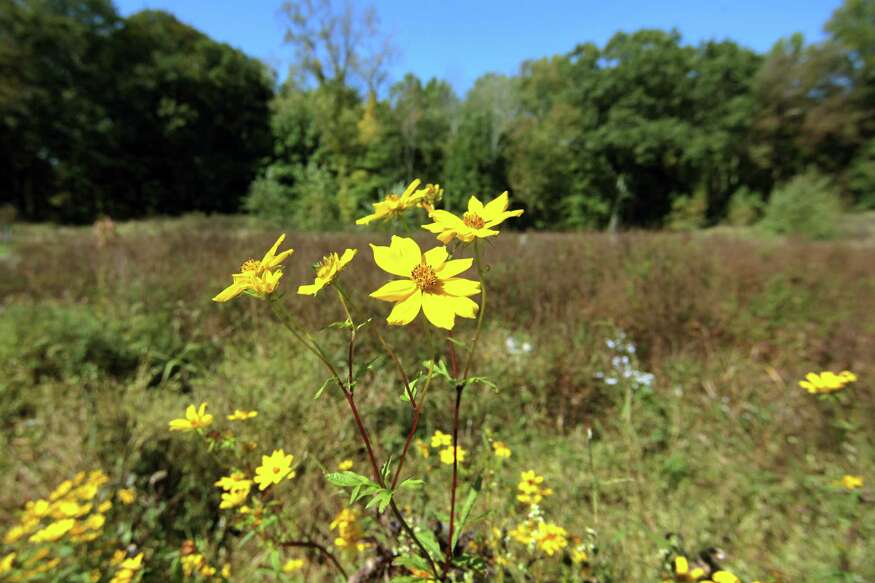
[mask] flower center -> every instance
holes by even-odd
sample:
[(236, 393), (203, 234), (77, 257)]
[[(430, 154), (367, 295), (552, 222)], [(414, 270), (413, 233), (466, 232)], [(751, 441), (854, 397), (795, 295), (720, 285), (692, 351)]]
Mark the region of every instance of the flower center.
[(261, 267), (261, 262), (258, 260), (250, 258), (244, 262), (241, 266), (241, 272), (248, 272), (253, 271), (257, 272)]
[(280, 473), (280, 468), (276, 466), (272, 468), (274, 474), (276, 474)]
[(463, 221), (465, 225), (471, 228), (476, 229), (481, 229), (485, 224), (485, 220), (475, 213), (470, 212), (466, 212), (463, 216)]
[(441, 286), (441, 282), (432, 267), (424, 263), (421, 263), (414, 268), (411, 273), (411, 278), (416, 284), (418, 288), (424, 292), (431, 292), (438, 291)]
[(324, 280), (330, 276), (336, 263), (338, 262), (337, 253), (323, 257), (317, 268), (317, 277)]

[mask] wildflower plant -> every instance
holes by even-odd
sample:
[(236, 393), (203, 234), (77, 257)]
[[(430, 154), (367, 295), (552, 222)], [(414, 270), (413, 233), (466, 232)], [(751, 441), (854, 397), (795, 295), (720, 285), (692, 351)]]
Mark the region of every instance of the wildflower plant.
[[(397, 218), (406, 213), (424, 212), (433, 221), (422, 226), (438, 236), (434, 245), (422, 247), (414, 239), (392, 234), (387, 245), (371, 244), (370, 259), (392, 278), (367, 297), (391, 304), (383, 324), (370, 320), (356, 308), (364, 299), (347, 289), (343, 271), (353, 261), (362, 261), (357, 248), (330, 253), (315, 264), (315, 280), (299, 284), (296, 294), (285, 294), (280, 285), (284, 264), (294, 250), (279, 251), (286, 235), (281, 235), (260, 260), (248, 259), (232, 277), (232, 283), (212, 299), (225, 303), (245, 294), (266, 301), (277, 322), (324, 367), (329, 379), (315, 392), (315, 398), (334, 392), (343, 399), (367, 457), (367, 473), (358, 473), (352, 460), (340, 462), (337, 471), (325, 471), (324, 480), (350, 496), (343, 506), (328, 510), (334, 515), (322, 537), (324, 544), (311, 536), (291, 541), (277, 523), (284, 499), (294, 492), (283, 485), (296, 477), (298, 453), (279, 448), (259, 459), (237, 432), (258, 413), (239, 408), (222, 414), (223, 426), (218, 428), (205, 403), (189, 406), (184, 417), (170, 421), (170, 430), (194, 434), (213, 452), (225, 452), (226, 473), (215, 480), (220, 507), (242, 531), (254, 531), (268, 549), (276, 576), (296, 571), (304, 565), (303, 558), (280, 553), (280, 549), (304, 548), (316, 553), (346, 578), (352, 570), (351, 562), (363, 562), (363, 557), (379, 548), (394, 558), (391, 574), (426, 580), (456, 580), (463, 572), (483, 570), (485, 562), (474, 560), (459, 542), (477, 495), (460, 500), (460, 466), (466, 463), (472, 444), (459, 444), (462, 396), (469, 385), (479, 383), (494, 387), (489, 380), (474, 374), (487, 300), (482, 239), (497, 236), (502, 222), (522, 214), (523, 210), (510, 210), (507, 192), (485, 204), (473, 195), (462, 218), (436, 208), (443, 196), (441, 186), (413, 180), (401, 195), (391, 194), (375, 204), (373, 212), (355, 222), (361, 225)], [(366, 360), (358, 340), (365, 333), (375, 334), (397, 373), (403, 406), (409, 409), (410, 427), (400, 449), (385, 460), (358, 402), (367, 374), (379, 360)], [(379, 330), (384, 325), (401, 327), (411, 324), (421, 312), (440, 340), (444, 354), (413, 367), (406, 367)], [(323, 326), (347, 337), (342, 361), (315, 331), (302, 328), (295, 313), (307, 310), (308, 296), (333, 292), (345, 319)], [(451, 389), (446, 405), (452, 412), (452, 428), (447, 434), (437, 430), (427, 442), (417, 433), (427, 400), (440, 385)], [(449, 506), (443, 535), (435, 535), (424, 518), (410, 515), (415, 496), (442, 487), (449, 489)], [(560, 554), (567, 545), (563, 528), (547, 523), (534, 526), (539, 546), (549, 556)], [(434, 456), (445, 469), (428, 476), (430, 483), (405, 471), (405, 462), (412, 449), (422, 457)], [(200, 552), (179, 553), (185, 575), (205, 574)], [(483, 449), (497, 464), (509, 459), (511, 449), (499, 440)], [(374, 520), (370, 513), (387, 514), (396, 528), (386, 528), (387, 520)]]

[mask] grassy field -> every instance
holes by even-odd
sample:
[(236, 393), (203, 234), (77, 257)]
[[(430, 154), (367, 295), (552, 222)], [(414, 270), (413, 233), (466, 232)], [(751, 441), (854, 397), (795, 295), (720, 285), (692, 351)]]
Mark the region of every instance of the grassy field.
[[(475, 479), (484, 485), (468, 525), (468, 547), (496, 560), (502, 545), (494, 542), (526, 516), (514, 498), (521, 471), (535, 470), (555, 492), (541, 504), (544, 514), (587, 545), (588, 563), (574, 566), (567, 554), (527, 559), (523, 575), (494, 563), (481, 580), (661, 582), (666, 555), (712, 556), (747, 582), (875, 582), (875, 511), (872, 506), (875, 400), (875, 246), (871, 239), (815, 243), (700, 233), (687, 235), (631, 234), (505, 234), (486, 248), (489, 315), (475, 372), (495, 382), (496, 390), (477, 384), (466, 390), (459, 443), (470, 456), (462, 466), (462, 497)], [(168, 432), (168, 423), (192, 403), (207, 401), (220, 426), (233, 408), (257, 409), (259, 417), (239, 431), (263, 453), (281, 447), (295, 455), (298, 475), (275, 492), (282, 498), (280, 532), (332, 546), (329, 524), (347, 500), (322, 477), (347, 458), (366, 475), (366, 459), (342, 398), (330, 390), (313, 400), (326, 375), (274, 320), (263, 301), (238, 301), (222, 305), (210, 301), (246, 257), (261, 255), (278, 231), (234, 218), (190, 218), (119, 225), (117, 236), (100, 246), (91, 229), (21, 228), (0, 260), (0, 533), (13, 528), (26, 501), (47, 496), (56, 485), (80, 471), (103, 469), (111, 487), (135, 489), (136, 502), (113, 509), (100, 540), (117, 549), (132, 545), (145, 553), (144, 581), (180, 580), (179, 551), (191, 539), (213, 564), (229, 563), (236, 581), (333, 581), (338, 577), (320, 554), (278, 544), (269, 549), (230, 525), (213, 482), (223, 475), (223, 458), (189, 435)], [(403, 330), (385, 327), (386, 304), (366, 298), (387, 279), (374, 266), (366, 243), (387, 240), (378, 234), (288, 234), (295, 251), (282, 280), (287, 291), (312, 278), (311, 265), (327, 252), (355, 246), (361, 253), (343, 276), (355, 307), (375, 319), (362, 333), (359, 350), (365, 359), (382, 353), (377, 331), (395, 346), (408, 371), (445, 350), (442, 340), (421, 318)], [(401, 449), (411, 420), (391, 365), (365, 375), (357, 393), (365, 422), (375, 436), (381, 460)], [(445, 529), (450, 469), (431, 456), (412, 455), (403, 475), (426, 479), (429, 488), (398, 497), (420, 529)], [(332, 294), (307, 298), (289, 293), (283, 301), (340, 361), (347, 345), (327, 324), (343, 317)], [(452, 426), (453, 388), (436, 383), (428, 398), (418, 434), (423, 440)], [(797, 383), (810, 371), (848, 369), (860, 378), (836, 400), (807, 395)], [(45, 580), (83, 581), (92, 567), (110, 579), (93, 554), (66, 555)], [(846, 473), (865, 477), (865, 487), (851, 492), (836, 484)], [(283, 576), (275, 566), (292, 558), (306, 558), (304, 569)], [(513, 452), (509, 459), (496, 460), (489, 441), (503, 440)], [(475, 326), (463, 321), (455, 331), (460, 342), (470, 341)], [(363, 513), (363, 526), (387, 520), (371, 510)], [(362, 561), (338, 553), (350, 573)], [(0, 544), (0, 558), (19, 546)]]

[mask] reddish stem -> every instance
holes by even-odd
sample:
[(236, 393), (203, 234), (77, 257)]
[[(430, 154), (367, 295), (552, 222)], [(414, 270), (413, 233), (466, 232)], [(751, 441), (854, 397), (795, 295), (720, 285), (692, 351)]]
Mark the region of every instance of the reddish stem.
[(399, 460), (395, 475), (392, 482), (391, 489), (394, 491), (397, 485), (400, 475), (408, 450), (416, 432), (422, 408), (420, 404), (414, 410), (411, 428), (408, 434), (402, 451)]
[(459, 417), (462, 393), (465, 385), (463, 383), (456, 386), (456, 396), (454, 412), (452, 444), (453, 448), (453, 467), (451, 497), (451, 508), (445, 573), (448, 572), (452, 562), (453, 552), (453, 541), (455, 525), (455, 516), (456, 496), (458, 476), (458, 439)]
[(379, 466), (374, 453), (368, 433), (362, 421), (354, 400), (353, 392), (349, 391), (345, 391), (345, 397), (350, 407), (359, 431), (361, 437), (366, 447), (374, 476), (378, 484), (383, 485), (383, 480), (380, 471)]

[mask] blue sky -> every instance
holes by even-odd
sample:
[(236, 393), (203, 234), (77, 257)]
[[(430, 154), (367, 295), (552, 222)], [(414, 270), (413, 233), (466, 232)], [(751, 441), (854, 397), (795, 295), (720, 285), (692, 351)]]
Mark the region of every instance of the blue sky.
[[(810, 42), (823, 39), (823, 25), (842, 1), (838, 0), (617, 0), (611, 2), (588, 0), (503, 0), (384, 0), (375, 2), (383, 30), (391, 36), (400, 53), (390, 68), (392, 81), (400, 79), (407, 72), (413, 72), (424, 80), (436, 76), (450, 82), (460, 94), (465, 92), (480, 75), (489, 72), (515, 74), (523, 60), (568, 52), (578, 43), (590, 41), (602, 46), (617, 30), (632, 31), (645, 27), (669, 29), (676, 26), (686, 43), (697, 44), (700, 40), (729, 38), (758, 51), (767, 50), (778, 38), (801, 31)], [(282, 73), (290, 62), (291, 50), (283, 44), (283, 27), (277, 12), (282, 0), (115, 0), (123, 16), (145, 8), (164, 9), (216, 39), (227, 43), (263, 60)]]

